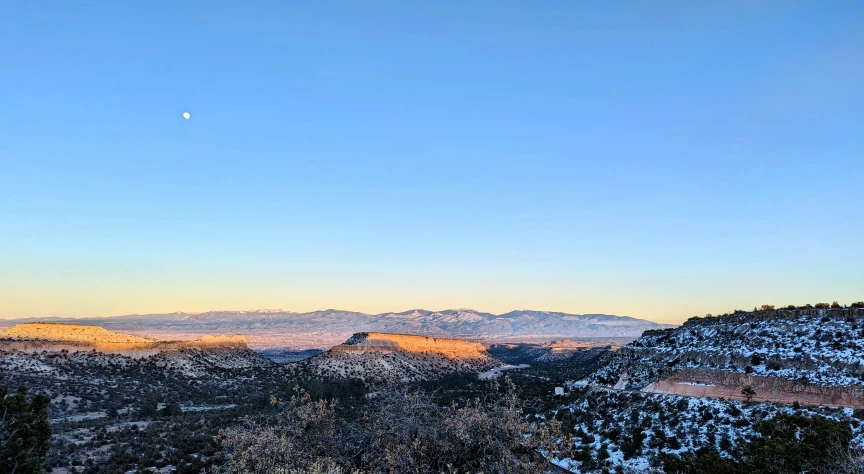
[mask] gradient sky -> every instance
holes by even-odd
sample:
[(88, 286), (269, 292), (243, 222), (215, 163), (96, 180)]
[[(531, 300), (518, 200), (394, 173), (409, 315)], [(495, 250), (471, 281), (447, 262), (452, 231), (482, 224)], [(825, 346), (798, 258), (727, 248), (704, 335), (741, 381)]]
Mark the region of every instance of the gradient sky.
[(0, 10), (0, 317), (116, 315), (129, 313), (271, 308), (301, 311), (335, 307), (370, 312), (468, 307), (491, 312), (530, 309), (623, 314), (666, 322), (762, 304), (848, 303), (864, 297), (864, 1), (579, 2), (563, 1), (117, 2), (94, 2), (5, 2)]

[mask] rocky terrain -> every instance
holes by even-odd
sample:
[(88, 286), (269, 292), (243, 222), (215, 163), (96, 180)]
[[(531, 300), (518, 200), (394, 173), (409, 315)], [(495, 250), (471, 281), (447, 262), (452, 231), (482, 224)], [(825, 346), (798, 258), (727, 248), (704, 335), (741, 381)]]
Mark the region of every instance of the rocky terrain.
[[(570, 385), (568, 397), (573, 399), (554, 410), (556, 417), (572, 427), (574, 452), (573, 456), (555, 463), (573, 472), (591, 473), (612, 472), (652, 473), (675, 472), (663, 468), (669, 459), (685, 458), (695, 453), (716, 453), (720, 459), (741, 460), (749, 445), (764, 440), (774, 422), (785, 417), (805, 417), (794, 421), (799, 424), (814, 416), (823, 417), (849, 426), (852, 445), (859, 449), (864, 445), (864, 424), (861, 412), (830, 407), (788, 405), (775, 403), (745, 403), (735, 400), (672, 395), (588, 387), (583, 384)], [(716, 463), (686, 472), (757, 472), (753, 470), (733, 471), (721, 470)], [(758, 472), (790, 472), (782, 470), (762, 470)], [(827, 438), (822, 441), (827, 445), (831, 440)]]
[(864, 406), (864, 308), (814, 308), (810, 307), (734, 313), (716, 317), (693, 318), (679, 328), (648, 332), (632, 343), (620, 349), (610, 363), (592, 375), (591, 383), (658, 392), (720, 397), (741, 396), (740, 391), (745, 384), (756, 389), (755, 399), (793, 401), (854, 407)]
[[(777, 457), (788, 459), (804, 448), (820, 454), (837, 448), (828, 445), (839, 437), (850, 440), (850, 454), (836, 451), (833, 459), (855, 460), (864, 446), (864, 322), (864, 304), (857, 303), (851, 307), (825, 305), (742, 311), (715, 317), (693, 318), (679, 328), (647, 331), (638, 339), (603, 358), (591, 376), (566, 384), (571, 401), (555, 408), (555, 417), (573, 427), (574, 455), (557, 464), (576, 472), (802, 472), (801, 467), (790, 470), (776, 466)], [(845, 435), (816, 435), (817, 431), (832, 427)], [(793, 446), (787, 454), (770, 454), (780, 446)], [(830, 472), (852, 472), (846, 468)], [(770, 449), (760, 447), (775, 442)]]
[(102, 327), (56, 323), (22, 323), (0, 333), (0, 368), (14, 372), (24, 370), (51, 371), (50, 366), (45, 365), (41, 359), (56, 361), (55, 354), (95, 353), (106, 357), (91, 359), (95, 362), (119, 360), (126, 358), (139, 359), (146, 358), (159, 365), (193, 373), (206, 373), (208, 368), (234, 368), (272, 365), (271, 361), (249, 349), (243, 336), (214, 336), (206, 335), (197, 340), (187, 341), (165, 341), (108, 331)]
[[(264, 351), (270, 358), (291, 361), (280, 365), (248, 348), (243, 337), (200, 337), (196, 340), (176, 341), (119, 333), (102, 328), (60, 324), (21, 324), (0, 334), (0, 372), (11, 388), (23, 384), (50, 397), (49, 417), (55, 431), (46, 465), (58, 472), (201, 472), (226, 461), (213, 440), (219, 431), (245, 417), (274, 415), (270, 396), (290, 401), (301, 388), (315, 400), (343, 400), (340, 416), (345, 422), (356, 423), (357, 408), (405, 390), (427, 390), (443, 406), (503, 395), (511, 382), (531, 419), (560, 421), (565, 429), (562, 454), (553, 462), (573, 472), (752, 472), (765, 457), (753, 449), (778, 433), (799, 430), (793, 435), (823, 451), (836, 448), (813, 440), (833, 441), (838, 428), (855, 449), (864, 449), (864, 409), (861, 379), (864, 350), (864, 315), (861, 308), (805, 308), (732, 313), (711, 318), (694, 318), (678, 328), (651, 330), (619, 349), (625, 338), (486, 343), (476, 340), (368, 331), (354, 333), (326, 351)], [(686, 471), (673, 467), (690, 461), (710, 463)], [(738, 463), (739, 471), (712, 470), (719, 463)], [(565, 395), (555, 395), (555, 387), (566, 387)], [(780, 439), (770, 449), (791, 443)], [(741, 390), (746, 386), (754, 390), (748, 397)]]
[(109, 331), (102, 327), (72, 324), (48, 323), (36, 323), (26, 323), (18, 324), (13, 327), (0, 332), (0, 338), (8, 339), (74, 342), (96, 344), (126, 344), (133, 345), (137, 344), (146, 345), (157, 341), (153, 339)]
[(298, 364), (305, 373), (324, 378), (351, 378), (378, 382), (427, 380), (453, 373), (479, 373), (503, 364), (487, 353), (484, 346), (477, 342), (446, 338), (437, 338), (413, 335), (365, 332), (354, 334), (346, 342)]
[[(473, 338), (480, 336), (486, 341), (517, 341), (599, 337), (636, 338), (645, 330), (672, 327), (631, 317), (600, 314), (571, 314), (559, 312), (520, 310), (497, 315), (468, 309), (433, 311), (419, 309), (394, 313), (370, 314), (332, 309), (305, 313), (276, 310), (234, 311), (213, 311), (201, 313), (181, 313), (134, 315), (99, 318), (72, 319), (68, 318), (42, 318), (38, 320), (102, 326), (109, 330), (166, 339), (196, 339), (205, 334), (243, 334), (253, 349), (287, 349), (291, 350), (326, 349), (343, 342), (354, 333), (360, 331), (416, 334), (436, 337)], [(27, 318), (7, 322), (11, 324), (35, 321)]]

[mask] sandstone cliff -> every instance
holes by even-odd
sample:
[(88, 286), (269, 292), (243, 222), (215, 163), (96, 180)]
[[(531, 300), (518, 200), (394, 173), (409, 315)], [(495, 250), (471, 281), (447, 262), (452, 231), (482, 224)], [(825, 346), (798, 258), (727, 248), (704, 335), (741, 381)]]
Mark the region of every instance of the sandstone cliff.
[(5, 338), (32, 339), (49, 341), (82, 342), (114, 344), (150, 344), (156, 340), (137, 336), (112, 332), (98, 326), (50, 323), (23, 323), (0, 332), (0, 337)]
[(639, 389), (660, 393), (738, 398), (742, 387), (748, 384), (757, 390), (757, 399), (782, 402), (797, 400), (802, 403), (845, 406), (855, 408), (864, 407), (864, 308), (806, 308), (741, 312), (714, 317), (690, 319), (679, 328), (645, 332), (639, 339), (617, 351), (608, 364), (591, 375), (589, 382), (616, 388)]
[(132, 357), (147, 357), (161, 353), (189, 349), (205, 349), (210, 350), (219, 348), (238, 349), (247, 349), (246, 339), (241, 335), (227, 336), (204, 336), (198, 340), (178, 341), (159, 340), (109, 331), (101, 327), (84, 325), (52, 323), (23, 323), (6, 330), (0, 331), (0, 349), (9, 351), (16, 350), (22, 352), (57, 352), (66, 351), (70, 352), (94, 350), (108, 354), (117, 354)]
[(768, 401), (791, 404), (795, 402), (806, 405), (822, 405), (853, 408), (864, 408), (864, 386), (830, 386), (811, 384), (801, 384), (794, 381), (778, 377), (755, 376), (743, 373), (712, 369), (682, 369), (669, 377), (649, 384), (642, 389), (643, 392), (742, 400), (747, 398), (741, 394), (742, 387), (749, 386), (756, 390), (751, 399), (758, 401)]
[(389, 352), (398, 351), (414, 353), (433, 353), (455, 358), (483, 358), (487, 357), (485, 348), (481, 343), (457, 339), (427, 337), (415, 335), (368, 332), (355, 334), (344, 343), (332, 348), (332, 352), (360, 353), (373, 352)]
[(488, 355), (483, 345), (473, 341), (402, 334), (365, 332), (355, 334), (344, 343), (336, 346), (326, 352), (302, 362), (298, 367), (309, 375), (324, 377), (351, 378), (375, 381), (402, 381), (432, 379), (451, 373), (479, 373), (500, 365), (500, 361)]

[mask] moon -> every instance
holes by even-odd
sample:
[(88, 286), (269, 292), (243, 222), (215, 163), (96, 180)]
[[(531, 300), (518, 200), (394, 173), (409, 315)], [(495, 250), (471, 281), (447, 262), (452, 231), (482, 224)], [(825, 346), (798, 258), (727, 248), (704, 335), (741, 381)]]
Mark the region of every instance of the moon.
[(189, 120), (191, 118), (191, 114), (187, 112), (184, 112), (183, 115), (184, 119)]

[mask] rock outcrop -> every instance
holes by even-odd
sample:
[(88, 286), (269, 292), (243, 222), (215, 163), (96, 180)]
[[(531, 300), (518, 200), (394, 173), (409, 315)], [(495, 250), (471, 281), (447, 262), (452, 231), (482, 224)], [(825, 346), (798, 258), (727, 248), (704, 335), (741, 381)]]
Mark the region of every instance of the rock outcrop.
[(487, 358), (486, 349), (481, 343), (457, 339), (445, 338), (438, 338), (414, 335), (370, 332), (356, 333), (344, 343), (332, 348), (331, 352), (340, 352), (360, 354), (370, 352), (392, 352), (397, 351), (415, 353), (433, 353), (455, 358)]
[(437, 338), (413, 335), (366, 332), (355, 334), (345, 342), (319, 355), (302, 362), (300, 366), (307, 374), (318, 377), (352, 378), (378, 382), (426, 380), (453, 373), (480, 373), (501, 365), (500, 361), (488, 355), (483, 345), (477, 342), (446, 338)]
[(0, 332), (0, 338), (7, 338), (30, 339), (50, 341), (77, 342), (108, 344), (151, 344), (157, 340), (137, 336), (113, 332), (97, 326), (55, 323), (38, 323), (22, 323)]
[(674, 373), (671, 377), (651, 383), (643, 388), (642, 392), (741, 400), (747, 399), (741, 392), (742, 387), (749, 386), (755, 390), (751, 400), (776, 402), (791, 404), (797, 402), (804, 405), (831, 406), (851, 408), (864, 408), (864, 386), (828, 386), (812, 384), (801, 384), (784, 378), (758, 376), (722, 370), (702, 369), (684, 369)]

